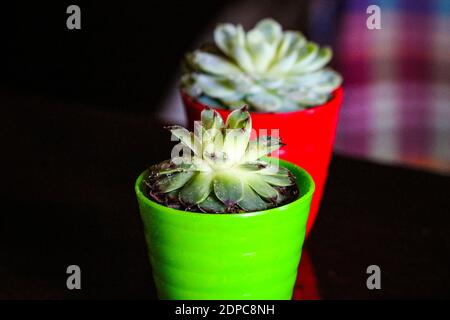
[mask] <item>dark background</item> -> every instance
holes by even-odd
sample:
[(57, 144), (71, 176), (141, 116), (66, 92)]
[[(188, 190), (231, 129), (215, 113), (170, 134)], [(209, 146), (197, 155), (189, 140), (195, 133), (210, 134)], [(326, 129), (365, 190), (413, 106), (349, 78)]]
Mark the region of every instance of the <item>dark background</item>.
[[(169, 137), (158, 118), (162, 99), (178, 74), (179, 62), (185, 51), (192, 47), (199, 34), (218, 14), (234, 1), (213, 1), (93, 2), (22, 2), (1, 5), (0, 129), (2, 169), (0, 229), (0, 299), (121, 298), (155, 298), (140, 219), (133, 191), (134, 178), (147, 166), (167, 158), (170, 150)], [(449, 209), (448, 192), (450, 185), (448, 177), (336, 156), (332, 162), (328, 185), (319, 217), (306, 249), (314, 267), (308, 277), (316, 279), (321, 298), (441, 298), (450, 296), (448, 217)], [(365, 267), (378, 263), (383, 266), (382, 291), (367, 291)], [(66, 290), (66, 266), (78, 264), (82, 271), (82, 291)], [(81, 30), (67, 30), (66, 25), (66, 7), (74, 3), (81, 7)], [(261, 1), (261, 5), (283, 6), (283, 1)], [(308, 21), (302, 18), (298, 24), (303, 31)], [(308, 2), (299, 2), (299, 9), (308, 7)]]
[[(8, 4), (2, 7), (2, 51), (4, 65), (0, 76), (2, 85), (12, 89), (80, 101), (87, 101), (99, 107), (130, 112), (147, 112), (156, 106), (167, 88), (169, 81), (173, 79), (178, 71), (180, 59), (206, 23), (212, 20), (218, 12), (231, 1), (212, 0), (203, 2), (185, 1), (100, 2), (96, 1), (20, 2), (14, 5)], [(81, 9), (81, 30), (67, 30), (66, 25), (66, 8), (71, 4), (78, 4)]]
[[(82, 102), (86, 102), (99, 108), (133, 112), (147, 112), (155, 110), (168, 88), (170, 81), (174, 81), (178, 74), (181, 60), (187, 50), (194, 48), (194, 42), (207, 25), (215, 21), (217, 15), (237, 0), (184, 1), (183, 0), (133, 2), (129, 1), (112, 2), (92, 1), (22, 2), (2, 4), (1, 16), (2, 52), (2, 70), (0, 74), (1, 85), (5, 88), (23, 93), (34, 93)], [(81, 30), (67, 30), (66, 25), (66, 8), (73, 3), (81, 7)], [(304, 29), (307, 24), (306, 15), (307, 1), (299, 1), (298, 10), (305, 13), (300, 15), (297, 25)], [(275, 7), (271, 14), (276, 18), (276, 8), (282, 8), (285, 1), (271, 1), (263, 0), (258, 3), (264, 7)]]

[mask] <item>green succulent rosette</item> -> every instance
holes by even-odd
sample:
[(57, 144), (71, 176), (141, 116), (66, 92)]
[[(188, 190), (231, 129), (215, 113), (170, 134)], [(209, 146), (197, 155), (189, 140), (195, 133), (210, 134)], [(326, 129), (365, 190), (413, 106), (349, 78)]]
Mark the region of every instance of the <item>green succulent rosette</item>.
[(184, 64), (181, 86), (184, 91), (191, 96), (210, 105), (216, 105), (226, 108), (235, 109), (243, 105), (248, 105), (251, 111), (262, 112), (284, 112), (304, 109), (323, 104), (329, 100), (333, 91), (342, 84), (342, 77), (335, 71), (326, 66), (332, 58), (332, 50), (328, 47), (322, 47), (306, 39), (299, 31), (283, 31), (279, 23), (271, 19), (263, 19), (251, 30), (246, 33), (241, 25), (221, 24), (216, 27), (214, 34), (214, 44), (187, 54)]
[(288, 169), (266, 161), (263, 157), (278, 149), (283, 145), (278, 137), (260, 136), (255, 140), (250, 139), (252, 128), (250, 113), (243, 107), (232, 112), (228, 117), (225, 123), (218, 112), (212, 109), (205, 109), (201, 115), (201, 122), (197, 123), (193, 133), (180, 126), (167, 127), (180, 142), (175, 149), (171, 159), (150, 167), (148, 176), (144, 181), (147, 186), (150, 198), (168, 207), (189, 211), (211, 213), (233, 213), (258, 211), (276, 207), (295, 200), (299, 193), (294, 176)]

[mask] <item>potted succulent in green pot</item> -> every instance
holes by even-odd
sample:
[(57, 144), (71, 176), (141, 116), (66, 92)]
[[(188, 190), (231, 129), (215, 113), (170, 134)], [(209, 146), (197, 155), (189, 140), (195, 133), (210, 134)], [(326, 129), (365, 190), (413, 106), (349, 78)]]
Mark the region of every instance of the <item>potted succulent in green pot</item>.
[(208, 44), (186, 56), (181, 83), (181, 93), (190, 124), (198, 119), (205, 106), (213, 106), (224, 118), (234, 109), (244, 104), (248, 105), (252, 115), (254, 129), (279, 130), (279, 135), (286, 144), (274, 155), (303, 167), (311, 174), (316, 184), (316, 191), (313, 198), (307, 230), (308, 234), (315, 220), (327, 174), (333, 146), (339, 110), (342, 102), (343, 92), (341, 85), (342, 79), (338, 73), (326, 66), (332, 57), (331, 49), (306, 40), (301, 33), (294, 31), (283, 31), (280, 25), (272, 19), (263, 19), (251, 30), (246, 33), (240, 25), (224, 24), (218, 25), (214, 33), (214, 44)]
[(275, 158), (264, 157), (282, 145), (279, 138), (263, 136), (251, 140), (252, 122), (246, 107), (232, 112), (224, 123), (220, 114), (211, 109), (205, 109), (201, 114), (201, 122), (197, 122), (194, 133), (178, 126), (169, 127), (171, 133), (181, 141), (173, 150), (171, 159), (152, 166), (140, 175), (136, 182), (135, 187), (146, 238), (153, 275), (159, 298), (164, 299), (291, 299), (305, 234), (309, 208), (314, 189), (314, 182), (308, 173), (294, 164)]

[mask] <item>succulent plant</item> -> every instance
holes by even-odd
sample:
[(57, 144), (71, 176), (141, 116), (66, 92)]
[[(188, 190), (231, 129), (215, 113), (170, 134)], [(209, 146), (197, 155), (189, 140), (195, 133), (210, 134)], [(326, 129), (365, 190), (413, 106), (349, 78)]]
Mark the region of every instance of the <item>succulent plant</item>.
[(251, 118), (246, 106), (232, 112), (228, 117), (225, 124), (218, 112), (209, 108), (202, 111), (201, 116), (201, 121), (196, 123), (194, 133), (180, 126), (174, 126), (168, 127), (172, 134), (180, 140), (180, 145), (185, 152), (180, 157), (172, 156), (172, 159), (150, 167), (148, 176), (145, 180), (149, 195), (152, 199), (169, 207), (190, 211), (212, 213), (231, 213), (259, 211), (289, 203), (297, 197), (299, 192), (296, 184), (294, 175), (287, 169), (267, 161), (264, 156), (278, 149), (282, 144), (279, 138), (267, 136), (261, 136), (256, 139), (250, 139), (252, 129)]
[(250, 110), (262, 112), (281, 112), (297, 110), (319, 105), (324, 103), (330, 98), (332, 91), (338, 87), (342, 81), (341, 76), (333, 70), (323, 67), (331, 60), (332, 52), (329, 47), (320, 47), (315, 43), (307, 41), (300, 32), (292, 31), (283, 31), (280, 25), (272, 19), (263, 19), (254, 28), (246, 33), (241, 25), (221, 24), (216, 27), (214, 34), (215, 43), (190, 53), (186, 56), (181, 84), (182, 88), (187, 94), (208, 104), (234, 109), (245, 104), (249, 105)]

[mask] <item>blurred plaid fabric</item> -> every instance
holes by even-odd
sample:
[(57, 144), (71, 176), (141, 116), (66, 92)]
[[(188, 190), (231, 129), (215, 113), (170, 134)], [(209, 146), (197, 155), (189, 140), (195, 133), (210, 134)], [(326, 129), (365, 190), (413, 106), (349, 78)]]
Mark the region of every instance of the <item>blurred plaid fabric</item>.
[[(336, 150), (342, 153), (377, 160), (424, 167), (448, 173), (450, 172), (450, 0), (351, 0), (345, 1), (313, 0), (311, 7), (311, 35), (313, 39), (323, 43), (334, 43), (336, 68), (344, 75), (345, 98), (336, 139)], [(366, 26), (366, 21), (369, 16), (366, 12), (368, 5), (378, 5), (381, 10), (381, 30), (369, 30)]]

